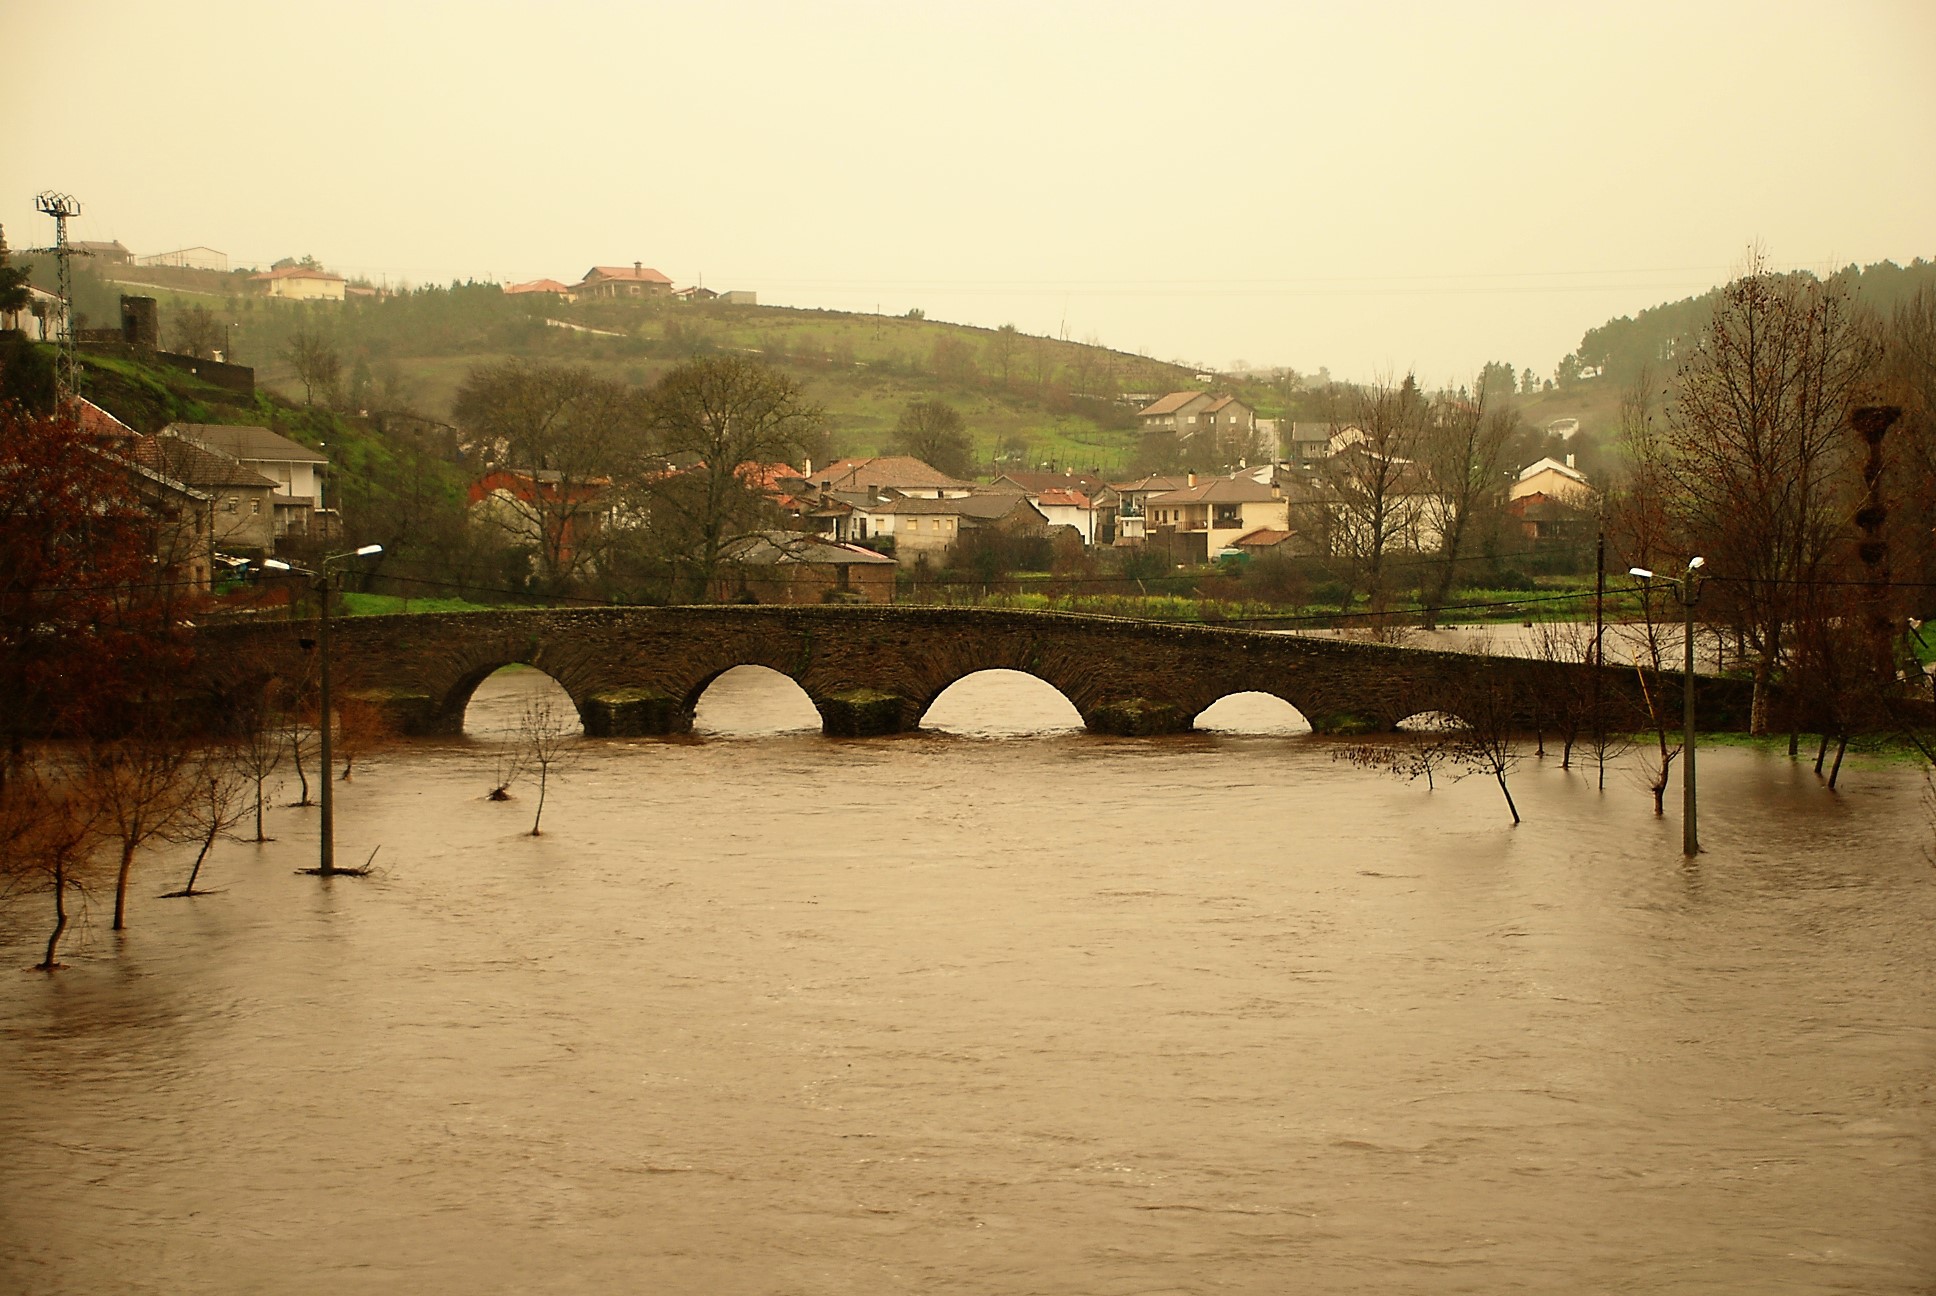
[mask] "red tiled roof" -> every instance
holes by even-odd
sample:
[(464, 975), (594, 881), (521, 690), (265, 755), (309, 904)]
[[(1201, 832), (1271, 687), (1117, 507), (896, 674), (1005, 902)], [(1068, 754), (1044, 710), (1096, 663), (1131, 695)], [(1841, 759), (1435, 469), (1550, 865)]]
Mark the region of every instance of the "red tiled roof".
[(969, 483), (953, 478), (917, 458), (900, 454), (865, 458), (845, 458), (815, 470), (810, 477), (813, 482), (823, 484), (829, 489), (864, 489), (872, 487), (910, 489), (966, 488)]
[(558, 281), (548, 278), (505, 286), (503, 292), (507, 294), (546, 293), (565, 295), (572, 291), (570, 287)]
[(1091, 507), (1091, 502), (1088, 496), (1078, 490), (1059, 488), (1040, 490), (1037, 500), (1038, 504), (1044, 506), (1057, 506), (1087, 509)]
[(1231, 542), (1234, 547), (1245, 548), (1264, 548), (1273, 547), (1290, 539), (1295, 533), (1288, 530), (1267, 528), (1262, 528), (1246, 534)]
[(595, 276), (599, 280), (616, 280), (670, 285), (672, 281), (655, 269), (639, 266), (635, 267), (615, 266), (595, 266), (584, 275), (584, 282), (592, 282)]

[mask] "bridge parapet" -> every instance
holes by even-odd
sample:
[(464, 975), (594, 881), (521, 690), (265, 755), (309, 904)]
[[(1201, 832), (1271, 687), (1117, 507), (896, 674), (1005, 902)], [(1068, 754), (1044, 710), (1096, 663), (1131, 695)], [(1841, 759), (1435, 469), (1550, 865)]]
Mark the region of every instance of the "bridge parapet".
[[(504, 665), (527, 664), (552, 675), (571, 697), (587, 733), (604, 737), (686, 733), (703, 690), (721, 673), (741, 664), (766, 666), (797, 681), (816, 707), (830, 736), (866, 736), (911, 730), (948, 685), (979, 670), (1008, 669), (1034, 674), (1062, 692), (1096, 733), (1140, 735), (1187, 731), (1204, 708), (1232, 693), (1259, 691), (1286, 700), (1321, 734), (1388, 730), (1420, 712), (1458, 712), (1475, 689), (1507, 690), (1532, 722), (1541, 706), (1587, 688), (1592, 668), (1583, 665), (1441, 652), (1274, 633), (1068, 614), (948, 607), (732, 606), (523, 610), (346, 618), (338, 623), (342, 687), (380, 701), (409, 733), (456, 733), (477, 684)], [(210, 677), (220, 692), (259, 688), (271, 678), (292, 679), (311, 671), (306, 622), (213, 627)], [(1748, 688), (1741, 680), (1701, 679), (1703, 721), (1721, 729), (1746, 722)], [(1599, 680), (1603, 695), (1644, 711), (1631, 669), (1605, 668)]]

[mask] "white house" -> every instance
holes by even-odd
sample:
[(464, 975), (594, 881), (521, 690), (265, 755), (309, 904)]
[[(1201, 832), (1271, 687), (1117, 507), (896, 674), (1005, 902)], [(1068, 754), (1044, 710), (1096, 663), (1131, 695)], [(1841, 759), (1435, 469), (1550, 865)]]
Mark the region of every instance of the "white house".
[(347, 281), (341, 276), (303, 266), (292, 266), (251, 276), (250, 282), (261, 285), (271, 297), (301, 300), (345, 300)]
[(1592, 496), (1593, 489), (1588, 478), (1574, 467), (1574, 456), (1568, 453), (1565, 464), (1546, 456), (1521, 470), (1509, 491), (1509, 502), (1539, 493), (1578, 506)]

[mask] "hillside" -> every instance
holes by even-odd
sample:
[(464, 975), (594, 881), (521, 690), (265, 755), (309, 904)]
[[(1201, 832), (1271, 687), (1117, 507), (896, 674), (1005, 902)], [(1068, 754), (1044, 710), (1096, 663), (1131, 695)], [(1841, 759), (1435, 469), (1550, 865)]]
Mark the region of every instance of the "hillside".
[(827, 409), (834, 448), (845, 455), (881, 450), (903, 408), (914, 400), (943, 399), (963, 411), (981, 459), (989, 468), (1041, 464), (1126, 470), (1137, 441), (1132, 406), (1117, 399), (1124, 393), (1156, 393), (1196, 385), (1192, 372), (1173, 365), (1081, 343), (929, 320), (790, 308), (640, 300), (568, 304), (553, 298), (505, 295), (496, 285), (465, 283), (338, 303), (301, 304), (267, 299), (247, 288), (246, 274), (114, 265), (77, 273), (77, 307), (93, 321), (113, 319), (121, 292), (153, 294), (161, 303), (165, 340), (184, 314), (199, 306), (216, 316), (240, 363), (254, 365), (261, 385), (298, 401), (304, 393), (284, 355), (297, 329), (312, 328), (327, 335), (344, 356), (344, 403), (351, 409), (407, 409), (447, 419), (454, 393), (472, 366), (514, 357), (584, 365), (607, 377), (645, 386), (681, 360), (724, 350), (752, 354), (790, 373)]

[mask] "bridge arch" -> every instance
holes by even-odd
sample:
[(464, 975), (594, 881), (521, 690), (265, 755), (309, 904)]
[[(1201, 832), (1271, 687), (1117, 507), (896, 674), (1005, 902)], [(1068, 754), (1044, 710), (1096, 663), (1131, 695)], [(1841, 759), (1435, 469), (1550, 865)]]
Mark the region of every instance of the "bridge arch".
[[(1008, 666), (992, 666), (970, 671), (955, 678), (929, 696), (919, 710), (923, 727), (939, 727), (965, 733), (1017, 735), (1083, 727), (1086, 721), (1075, 701), (1064, 690), (1040, 673)], [(1017, 710), (1049, 720), (1047, 724), (1038, 722), (1020, 723), (989, 719), (989, 714), (1006, 708), (1012, 718)], [(968, 723), (956, 713), (972, 710), (979, 723)], [(929, 726), (938, 703), (941, 711), (940, 724)]]
[(541, 668), (525, 663), (510, 663), (458, 683), (463, 692), (463, 701), (454, 705), (456, 728), (465, 734), (501, 736), (517, 729), (527, 703), (550, 702), (555, 719), (562, 721), (568, 716), (583, 727), (577, 704), (562, 682)]
[(1296, 703), (1276, 690), (1253, 688), (1225, 693), (1192, 717), (1193, 727), (1203, 731), (1239, 734), (1300, 734), (1314, 731), (1310, 720)]
[(745, 663), (721, 669), (699, 684), (687, 703), (695, 729), (722, 735), (789, 732), (825, 726), (819, 707), (798, 681), (788, 673), (755, 663)]

